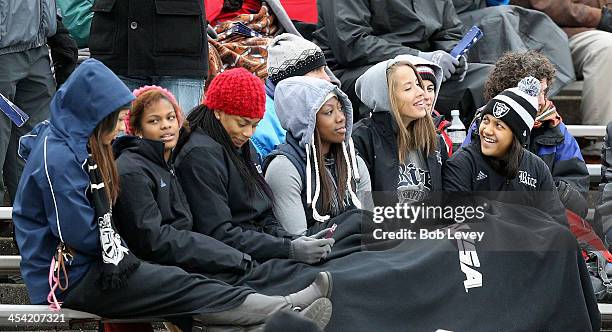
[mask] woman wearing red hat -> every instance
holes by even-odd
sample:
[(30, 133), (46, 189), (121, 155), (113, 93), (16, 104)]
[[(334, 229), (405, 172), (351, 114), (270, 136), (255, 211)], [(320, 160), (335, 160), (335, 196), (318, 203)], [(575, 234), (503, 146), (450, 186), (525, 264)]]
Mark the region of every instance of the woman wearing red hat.
[(243, 68), (224, 71), (212, 81), (206, 93), (204, 104), (194, 109), (188, 119), (190, 129), (182, 134), (178, 144), (175, 161), (178, 178), (186, 194), (194, 219), (194, 230), (215, 238), (249, 255), (259, 262), (274, 258), (290, 258), (309, 263), (317, 263), (330, 253), (334, 239), (320, 239), (327, 231), (326, 229), (310, 237), (298, 237), (287, 232), (277, 221), (272, 210), (272, 192), (262, 176), (260, 166), (256, 164), (255, 151), (249, 139), (265, 113), (265, 98), (264, 85), (259, 79)]

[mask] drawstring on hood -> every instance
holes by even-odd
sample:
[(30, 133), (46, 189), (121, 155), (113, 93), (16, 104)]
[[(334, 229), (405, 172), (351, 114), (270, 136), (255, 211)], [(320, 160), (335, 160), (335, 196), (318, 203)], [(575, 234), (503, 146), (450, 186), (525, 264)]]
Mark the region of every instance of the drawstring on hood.
[[(298, 142), (300, 147), (305, 150), (306, 158), (306, 199), (313, 211), (313, 218), (321, 223), (330, 219), (329, 215), (320, 215), (316, 208), (321, 188), (321, 175), (319, 171), (319, 163), (317, 156), (314, 133), (316, 126), (316, 117), (317, 113), (326, 100), (330, 98), (331, 93), (339, 99), (346, 118), (346, 131), (345, 140), (342, 144), (343, 153), (347, 168), (347, 185), (348, 193), (352, 202), (357, 208), (361, 208), (361, 204), (353, 190), (351, 182), (353, 178), (357, 181), (361, 179), (358, 170), (354, 145), (351, 138), (352, 126), (352, 107), (348, 98), (338, 87), (322, 79), (303, 76), (287, 78), (279, 82), (275, 91), (275, 108), (281, 124)], [(313, 163), (315, 176), (314, 183), (314, 193), (312, 193), (312, 170)]]

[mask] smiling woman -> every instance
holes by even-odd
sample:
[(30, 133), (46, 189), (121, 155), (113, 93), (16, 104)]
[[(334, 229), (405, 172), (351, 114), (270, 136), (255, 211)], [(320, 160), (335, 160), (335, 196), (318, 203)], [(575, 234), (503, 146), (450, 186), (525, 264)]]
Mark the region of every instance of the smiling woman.
[[(441, 169), (447, 157), (447, 151), (443, 140), (436, 130), (430, 113), (426, 109), (423, 83), (414, 65), (434, 65), (430, 62), (413, 56), (399, 56), (393, 59), (376, 64), (363, 74), (356, 82), (357, 95), (363, 103), (373, 111), (372, 116), (357, 123), (353, 135), (356, 148), (365, 161), (370, 172), (373, 191), (384, 192), (395, 195), (400, 202), (413, 203), (423, 200), (432, 191), (442, 190)], [(375, 198), (375, 203), (380, 200)]]
[[(458, 192), (488, 192), (489, 198), (507, 201), (511, 195), (503, 196), (504, 192), (512, 191), (525, 193), (520, 195), (512, 195), (512, 203), (539, 208), (553, 217), (561, 224), (567, 224), (564, 210), (550, 172), (544, 161), (524, 148), (534, 124), (538, 108), (538, 98), (542, 86), (536, 78), (528, 77), (520, 81), (517, 87), (506, 89), (491, 99), (483, 109), (477, 138), (454, 154), (447, 163), (443, 173), (444, 190)], [(538, 192), (547, 192), (539, 195)]]

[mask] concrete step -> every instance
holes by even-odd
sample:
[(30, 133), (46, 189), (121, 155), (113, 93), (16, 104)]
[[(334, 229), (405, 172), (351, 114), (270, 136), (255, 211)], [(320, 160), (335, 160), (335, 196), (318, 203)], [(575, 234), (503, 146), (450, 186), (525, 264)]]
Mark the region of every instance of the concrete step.
[(27, 292), (26, 286), (23, 284), (0, 284), (0, 303), (5, 304), (30, 304), (29, 298)]
[(0, 237), (0, 255), (19, 255), (18, 249), (17, 248), (12, 238), (8, 237)]

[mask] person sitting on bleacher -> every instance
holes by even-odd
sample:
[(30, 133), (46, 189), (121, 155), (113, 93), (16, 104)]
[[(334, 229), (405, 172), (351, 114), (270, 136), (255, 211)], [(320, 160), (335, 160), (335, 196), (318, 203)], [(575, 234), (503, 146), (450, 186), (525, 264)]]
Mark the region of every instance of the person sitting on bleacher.
[(204, 105), (195, 108), (188, 118), (190, 132), (183, 132), (179, 141), (175, 161), (177, 175), (185, 193), (194, 218), (194, 230), (208, 235), (249, 255), (260, 263), (274, 258), (289, 258), (308, 263), (316, 263), (328, 256), (335, 239), (318, 239), (325, 234), (324, 230), (310, 237), (294, 235), (286, 231), (275, 217), (272, 209), (273, 195), (261, 173), (250, 138), (265, 112), (265, 96), (263, 82), (244, 68), (238, 68), (225, 71), (214, 78), (206, 93)]
[[(429, 193), (442, 190), (441, 169), (447, 158), (447, 150), (444, 140), (436, 131), (432, 118), (425, 105), (425, 96), (422, 82), (415, 65), (432, 63), (421, 58), (407, 55), (401, 55), (390, 60), (381, 62), (371, 67), (356, 82), (357, 94), (368, 108), (372, 110), (372, 116), (361, 120), (355, 125), (352, 136), (358, 153), (362, 156), (369, 171), (373, 191), (390, 193), (402, 203), (413, 203), (422, 201)], [(379, 206), (384, 196), (374, 196), (374, 203)], [(435, 66), (438, 77), (441, 77), (441, 69)]]
[(328, 65), (341, 82), (343, 91), (348, 95), (355, 110), (354, 122), (367, 115), (367, 109), (362, 109), (360, 99), (355, 95), (355, 81), (369, 68), (377, 63), (391, 59), (403, 53), (421, 57), (439, 65), (443, 71), (443, 84), (439, 96), (438, 110), (443, 114), (450, 115), (450, 110), (460, 108), (463, 117), (471, 119), (474, 110), (485, 103), (482, 97), (483, 85), (491, 65), (472, 63), (468, 65), (465, 55), (458, 58), (452, 57), (449, 53), (461, 39), (464, 32), (464, 27), (457, 16), (451, 0), (391, 0), (381, 1), (359, 0), (328, 0), (317, 1), (318, 11), (318, 21), (317, 28), (313, 34), (315, 43), (320, 46), (326, 56)]
[[(475, 192), (487, 192), (491, 199), (504, 201), (537, 208), (554, 218), (559, 224), (567, 225), (567, 219), (551, 174), (544, 161), (523, 147), (527, 142), (535, 121), (541, 84), (535, 77), (526, 77), (520, 81), (517, 87), (506, 89), (489, 101), (481, 111), (477, 137), (468, 145), (456, 151), (443, 168), (443, 185), (445, 191), (466, 193)], [(505, 192), (521, 192), (525, 195), (507, 196)]]
[[(515, 86), (523, 77), (530, 76), (534, 77), (540, 81), (542, 89), (538, 98), (538, 112), (527, 146), (528, 150), (537, 155), (545, 162), (551, 172), (563, 203), (568, 208), (583, 218), (586, 218), (587, 208), (586, 195), (589, 189), (589, 174), (575, 138), (570, 134), (553, 104), (546, 99), (547, 88), (551, 85), (555, 74), (555, 68), (544, 55), (535, 51), (526, 52), (509, 52), (505, 54), (498, 60), (485, 85), (484, 98), (488, 101), (504, 90)], [(478, 136), (478, 116), (469, 127), (467, 136), (463, 146), (468, 146), (473, 138)]]
[(432, 63), (428, 64), (425, 62), (416, 66), (418, 73), (423, 82), (423, 87), (425, 98), (425, 102), (426, 110), (431, 114), (435, 127), (444, 140), (449, 158), (452, 154), (452, 140), (446, 131), (446, 129), (451, 125), (450, 121), (446, 120), (444, 116), (437, 112), (434, 107), (440, 90), (442, 75), (439, 66)]
[(363, 159), (356, 155), (351, 137), (352, 123), (352, 108), (347, 96), (336, 86), (324, 80), (308, 77), (293, 77), (281, 81), (276, 89), (275, 103), (279, 118), (284, 127), (288, 129), (286, 142), (268, 156), (264, 164), (265, 178), (274, 195), (274, 213), (281, 225), (291, 233), (311, 235), (340, 221), (335, 217), (348, 210), (358, 208), (365, 208), (371, 190), (369, 174)]
[(338, 81), (327, 67), (323, 53), (317, 45), (296, 35), (285, 33), (274, 38), (268, 47), (267, 69), (268, 77), (265, 82), (266, 102), (266, 110), (263, 118), (258, 125), (257, 130), (251, 138), (261, 162), (278, 145), (284, 143), (286, 131), (281, 125), (276, 112), (274, 102), (275, 88), (278, 83), (287, 78), (297, 76), (307, 76), (314, 77), (328, 81)]
[(127, 119), (126, 132), (129, 136), (122, 136), (113, 144), (120, 182), (123, 187), (114, 207), (115, 219), (118, 231), (129, 247), (139, 258), (159, 264), (177, 266), (189, 272), (209, 275), (222, 273), (228, 277), (241, 276), (248, 273), (253, 266), (250, 256), (239, 251), (206, 235), (193, 231), (193, 218), (183, 190), (175, 175), (171, 155), (179, 136), (179, 131), (184, 122), (182, 112), (173, 95), (166, 89), (156, 86), (147, 86), (134, 91), (135, 99)]
[(61, 301), (66, 308), (84, 311), (108, 318), (193, 316), (209, 325), (242, 325), (259, 328), (274, 312), (298, 307), (305, 308), (300, 315), (312, 318), (322, 326), (329, 319), (330, 301), (323, 298), (329, 291), (329, 275), (300, 292), (286, 296), (264, 296), (247, 287), (236, 287), (196, 274), (190, 274), (177, 267), (151, 264), (140, 260), (125, 245), (114, 226), (112, 205), (120, 193), (119, 181), (110, 143), (115, 136), (119, 111), (127, 107), (134, 97), (128, 88), (110, 70), (97, 60), (90, 59), (84, 62), (71, 76), (57, 93), (51, 103), (51, 119), (41, 123), (28, 135), (21, 140), (20, 153), (27, 161), (18, 189), (13, 212), (16, 239), (22, 256), (21, 270), (32, 304), (50, 303), (52, 311), (60, 309)]

